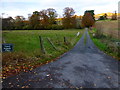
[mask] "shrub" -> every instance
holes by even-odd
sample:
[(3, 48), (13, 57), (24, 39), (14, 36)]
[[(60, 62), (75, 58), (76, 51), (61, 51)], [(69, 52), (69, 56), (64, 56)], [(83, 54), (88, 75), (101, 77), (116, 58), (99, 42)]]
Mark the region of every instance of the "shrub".
[(64, 29), (62, 25), (48, 25), (50, 26), (46, 26), (45, 29), (48, 30), (60, 30)]
[(104, 16), (99, 16), (101, 17), (97, 20), (105, 20)]
[(26, 30), (30, 29), (29, 25), (26, 25), (22, 28), (25, 30)]
[(64, 29), (62, 25), (52, 25), (52, 30), (63, 30)]
[(50, 25), (46, 26), (43, 28), (46, 30), (51, 30), (52, 28), (52, 26)]

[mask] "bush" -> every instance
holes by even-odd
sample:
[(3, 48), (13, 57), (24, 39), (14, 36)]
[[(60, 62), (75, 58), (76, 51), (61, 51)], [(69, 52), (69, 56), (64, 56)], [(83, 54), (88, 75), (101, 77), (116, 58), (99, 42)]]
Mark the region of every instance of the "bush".
[(62, 25), (48, 25), (50, 26), (46, 26), (45, 29), (48, 30), (63, 30), (64, 29)]
[(101, 17), (97, 20), (105, 20), (105, 17), (103, 16), (99, 16)]
[(51, 30), (52, 28), (52, 26), (50, 25), (46, 26), (43, 28), (46, 30)]
[(39, 30), (40, 29), (40, 25), (36, 24), (38, 25), (35, 25), (34, 28), (35, 30)]
[(25, 30), (26, 30), (30, 29), (29, 25), (26, 25), (22, 28)]
[(52, 25), (52, 30), (63, 30), (64, 29), (62, 25)]

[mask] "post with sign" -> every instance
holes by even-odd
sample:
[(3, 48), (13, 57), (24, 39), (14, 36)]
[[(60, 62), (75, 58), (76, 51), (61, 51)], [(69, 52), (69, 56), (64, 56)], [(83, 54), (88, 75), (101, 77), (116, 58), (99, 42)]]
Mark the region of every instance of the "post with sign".
[(13, 44), (2, 44), (2, 52), (12, 52), (13, 50)]

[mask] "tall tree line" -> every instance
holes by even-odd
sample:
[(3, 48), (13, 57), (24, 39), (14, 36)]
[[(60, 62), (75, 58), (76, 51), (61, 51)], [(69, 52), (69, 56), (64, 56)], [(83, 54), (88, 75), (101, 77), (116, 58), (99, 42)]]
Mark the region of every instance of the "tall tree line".
[[(80, 19), (79, 20), (75, 14), (75, 10), (74, 9), (70, 7), (66, 7), (65, 9), (64, 7), (63, 13), (63, 17), (60, 22), (63, 24), (59, 24), (58, 21), (58, 15), (55, 9), (51, 8), (46, 9), (39, 11), (35, 11), (29, 16), (28, 20), (24, 20), (26, 19), (22, 16), (16, 16), (14, 20), (11, 16), (9, 19), (5, 19), (5, 21), (3, 18), (3, 23), (2, 28), (6, 30), (10, 30), (8, 29), (14, 30), (12, 29), (19, 30), (27, 30), (25, 29), (31, 30), (29, 29), (34, 30), (49, 30), (56, 29), (54, 30), (66, 29), (77, 28), (81, 28), (81, 26), (76, 24), (80, 24), (77, 22), (81, 22)], [(94, 23), (95, 19), (94, 21), (94, 14), (92, 10), (92, 12), (88, 12), (88, 10), (81, 19), (82, 19), (82, 25), (84, 25), (84, 27), (91, 27)]]

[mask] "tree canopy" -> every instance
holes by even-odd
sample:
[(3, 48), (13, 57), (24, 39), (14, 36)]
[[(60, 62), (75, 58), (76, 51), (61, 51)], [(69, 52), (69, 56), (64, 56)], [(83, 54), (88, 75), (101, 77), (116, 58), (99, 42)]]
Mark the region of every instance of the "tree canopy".
[(63, 24), (64, 28), (68, 28), (66, 29), (71, 28), (75, 28), (76, 26), (76, 17), (74, 16), (75, 12), (73, 8), (67, 7), (64, 9), (63, 20)]
[(88, 27), (88, 28), (93, 26), (95, 22), (93, 11), (92, 14), (89, 10), (89, 13), (87, 10), (84, 14), (83, 18), (82, 19), (82, 24), (84, 27)]

